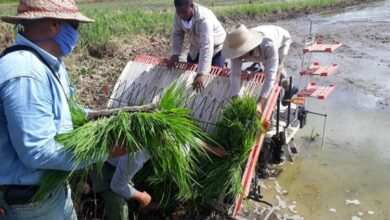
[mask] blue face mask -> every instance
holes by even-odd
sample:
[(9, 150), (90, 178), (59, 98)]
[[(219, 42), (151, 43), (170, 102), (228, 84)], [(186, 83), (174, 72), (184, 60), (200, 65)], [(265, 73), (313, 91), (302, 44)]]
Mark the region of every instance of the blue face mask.
[(60, 32), (52, 39), (57, 43), (61, 51), (63, 56), (66, 56), (71, 53), (74, 49), (77, 43), (79, 36), (79, 32), (73, 28), (70, 24), (69, 24), (65, 22), (61, 23), (61, 28)]

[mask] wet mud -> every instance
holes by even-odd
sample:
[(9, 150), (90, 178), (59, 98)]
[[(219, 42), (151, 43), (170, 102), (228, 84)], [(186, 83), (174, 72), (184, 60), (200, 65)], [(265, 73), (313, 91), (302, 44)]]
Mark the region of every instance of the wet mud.
[[(345, 44), (333, 54), (319, 54), (312, 57), (324, 63), (339, 63), (339, 69), (335, 74), (328, 77), (308, 79), (322, 85), (336, 84), (336, 90), (324, 101), (309, 99), (306, 107), (311, 111), (328, 114), (323, 149), (320, 140), (313, 143), (307, 143), (307, 138), (313, 131), (322, 136), (323, 117), (308, 115), (308, 126), (299, 131), (295, 140), (301, 148), (300, 154), (293, 163), (288, 162), (281, 166), (284, 170), (277, 179), (268, 179), (263, 182), (263, 190), (264, 200), (269, 201), (276, 206), (274, 218), (301, 219), (390, 219), (390, 189), (390, 171), (390, 108), (389, 104), (390, 94), (390, 1), (380, 1), (339, 10), (332, 10), (324, 13), (311, 15), (288, 21), (280, 21), (275, 23), (289, 30), (295, 42), (287, 59), (287, 65), (297, 85), (305, 86), (307, 78), (301, 79), (297, 73), (301, 67), (302, 47), (312, 20), (313, 30), (322, 41), (331, 43), (339, 41)], [(254, 216), (258, 219), (263, 219), (270, 208), (259, 203), (247, 202), (246, 209), (253, 214), (266, 208), (262, 215)]]

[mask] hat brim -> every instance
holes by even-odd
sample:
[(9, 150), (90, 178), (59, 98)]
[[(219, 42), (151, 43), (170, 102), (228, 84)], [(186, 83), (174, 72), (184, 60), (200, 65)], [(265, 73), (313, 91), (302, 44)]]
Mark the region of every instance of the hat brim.
[(28, 21), (44, 19), (70, 20), (77, 21), (81, 23), (90, 23), (94, 22), (94, 20), (87, 17), (80, 13), (30, 13), (26, 14), (22, 14), (15, 16), (3, 16), (2, 15), (1, 20), (7, 23), (13, 24), (17, 24), (22, 22), (23, 21)]
[(264, 36), (263, 34), (253, 30), (248, 30), (250, 34), (250, 38), (249, 40), (239, 47), (235, 48), (230, 48), (229, 49), (227, 40), (226, 39), (223, 45), (222, 54), (226, 59), (232, 59), (237, 58), (247, 53), (257, 46), (262, 42)]

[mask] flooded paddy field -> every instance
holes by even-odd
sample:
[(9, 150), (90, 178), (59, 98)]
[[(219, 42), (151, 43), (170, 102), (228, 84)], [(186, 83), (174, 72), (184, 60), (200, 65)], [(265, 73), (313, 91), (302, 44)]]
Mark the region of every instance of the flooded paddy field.
[[(293, 216), (306, 219), (390, 219), (390, 100), (390, 1), (380, 1), (339, 10), (334, 10), (324, 13), (311, 15), (292, 20), (275, 22), (290, 31), (294, 42), (286, 63), (294, 77), (296, 83), (299, 84), (300, 80), (298, 73), (301, 66), (302, 47), (310, 26), (310, 21), (313, 21), (313, 32), (318, 34), (319, 38), (330, 43), (339, 41), (345, 44), (333, 54), (316, 56), (325, 62), (336, 63), (340, 66), (336, 73), (327, 77), (310, 79), (321, 85), (337, 84), (335, 91), (324, 101), (312, 99), (308, 101), (307, 110), (327, 114), (327, 120), (324, 145), (321, 149), (321, 139), (314, 143), (307, 143), (307, 138), (313, 131), (321, 135), (324, 118), (313, 115), (308, 115), (308, 123), (304, 129), (299, 131), (295, 140), (300, 146), (301, 152), (293, 163), (287, 162), (282, 166), (283, 171), (277, 179), (268, 179), (263, 182), (263, 190), (264, 200), (268, 201), (281, 209), (274, 211), (282, 216)], [(247, 207), (248, 211), (253, 208), (259, 211), (266, 206), (248, 202)]]

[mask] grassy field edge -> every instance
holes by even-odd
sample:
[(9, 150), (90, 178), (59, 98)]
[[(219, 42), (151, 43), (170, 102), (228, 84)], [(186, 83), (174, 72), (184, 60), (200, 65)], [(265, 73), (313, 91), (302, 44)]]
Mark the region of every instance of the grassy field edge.
[[(75, 52), (65, 59), (72, 83), (75, 85), (82, 101), (90, 108), (105, 106), (107, 101), (101, 94), (101, 88), (105, 85), (113, 85), (128, 61), (138, 54), (146, 54), (161, 57), (168, 57), (170, 49), (170, 36), (173, 19), (173, 6), (169, 6), (168, 0), (156, 0), (163, 8), (154, 7), (150, 8), (132, 5), (125, 7), (123, 2), (117, 4), (112, 2), (80, 4), (81, 10), (86, 14), (96, 20), (94, 24), (80, 25), (81, 38)], [(235, 0), (235, 5), (226, 3), (226, 6), (219, 6), (220, 0), (207, 0), (211, 2), (216, 2), (217, 6), (209, 5), (210, 10), (214, 10), (226, 29), (239, 22), (255, 25), (263, 22), (284, 19), (289, 19), (311, 13), (344, 7), (370, 1), (366, 0), (295, 0), (287, 2), (249, 3), (240, 4), (244, 0)], [(14, 33), (11, 25), (0, 23), (0, 51), (14, 42)], [(4, 6), (4, 3), (0, 8), (0, 15), (15, 13), (16, 4)]]
[[(112, 42), (129, 43), (136, 35), (151, 36), (156, 36), (169, 38), (172, 29), (174, 12), (171, 3), (165, 3), (165, 8), (158, 8), (158, 10), (154, 10), (143, 5), (138, 6), (134, 4), (127, 3), (122, 2), (117, 4), (103, 2), (91, 4), (85, 3), (80, 5), (82, 11), (88, 16), (95, 19), (96, 23), (80, 26), (81, 37), (80, 48), (84, 49), (86, 48), (90, 51), (103, 50), (107, 50)], [(311, 13), (333, 7), (351, 5), (367, 1), (368, 0), (302, 0), (267, 2), (246, 1), (243, 3), (238, 1), (236, 5), (226, 4), (229, 6), (213, 6), (212, 1), (205, 5), (215, 12), (218, 18), (224, 23), (238, 22), (241, 17), (266, 21), (287, 18), (296, 17), (303, 14)], [(8, 6), (8, 10), (4, 9), (0, 10), (1, 14), (13, 14), (16, 8)], [(10, 25), (0, 27), (2, 33), (12, 34), (12, 29)], [(4, 41), (10, 38), (8, 36)], [(229, 28), (226, 24), (225, 28)]]
[[(85, 13), (96, 20), (95, 24), (83, 26), (81, 30), (84, 39), (81, 43), (82, 46), (91, 47), (101, 47), (114, 40), (120, 39), (125, 40), (135, 35), (144, 35), (169, 37), (172, 29), (173, 19), (174, 14), (173, 10), (155, 11), (149, 9), (145, 10), (132, 9), (111, 11), (111, 13), (105, 10), (98, 11), (94, 9), (90, 9), (86, 8)], [(364, 0), (296, 0), (292, 1), (259, 3), (247, 3), (238, 5), (210, 7), (221, 21), (225, 22), (231, 19), (235, 20), (239, 20), (240, 16), (249, 17), (255, 19), (256, 17), (263, 18), (264, 20), (295, 17), (300, 15), (319, 11), (338, 6), (344, 6), (364, 2)]]

